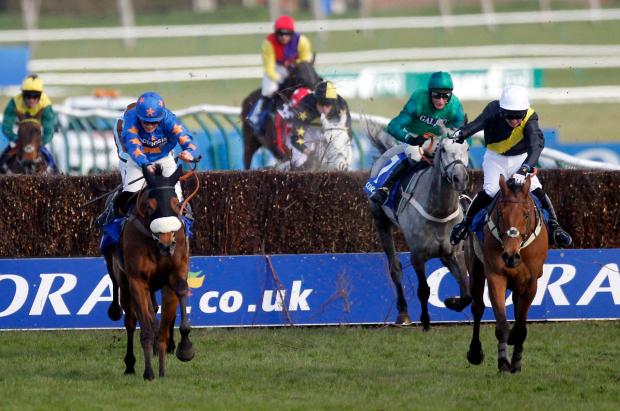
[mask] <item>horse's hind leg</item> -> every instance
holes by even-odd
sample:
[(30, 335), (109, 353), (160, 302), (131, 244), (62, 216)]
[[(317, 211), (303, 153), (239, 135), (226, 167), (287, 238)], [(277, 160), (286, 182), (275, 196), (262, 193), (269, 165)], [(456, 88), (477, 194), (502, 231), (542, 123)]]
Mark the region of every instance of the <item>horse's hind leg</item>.
[(510, 372), (510, 364), (507, 355), (507, 343), (510, 330), (510, 327), (506, 318), (505, 307), (505, 302), (507, 285), (507, 281), (505, 277), (492, 273), (487, 275), (489, 294), (493, 308), (496, 321), (496, 325), (495, 334), (498, 341), (498, 368), (500, 372)]
[(427, 281), (425, 271), (425, 259), (412, 251), (410, 254), (412, 265), (415, 271), (418, 282), (417, 295), (420, 301), (421, 309), (420, 320), (424, 331), (428, 331), (430, 328), (430, 316), (428, 310), (428, 302), (430, 295), (430, 288)]
[(527, 336), (527, 318), (530, 306), (536, 293), (536, 283), (532, 287), (530, 284), (528, 291), (522, 295), (518, 296), (516, 292), (513, 292), (513, 298), (515, 317), (515, 322), (509, 334), (508, 343), (509, 344), (514, 346), (511, 362), (511, 372), (516, 373), (521, 371), (522, 365), (523, 346)]
[(121, 292), (120, 296), (122, 305), (125, 309), (125, 316), (124, 321), (127, 337), (127, 348), (124, 360), (126, 366), (124, 374), (135, 374), (135, 367), (136, 359), (134, 355), (134, 349), (133, 345), (136, 326), (136, 317), (132, 307), (131, 306), (131, 302), (127, 292)]
[(405, 325), (411, 325), (412, 323), (408, 313), (407, 303), (404, 294), (402, 283), (402, 266), (396, 255), (393, 237), (391, 231), (393, 225), (389, 219), (378, 206), (373, 204), (371, 207), (371, 212), (373, 215), (373, 221), (379, 237), (380, 242), (387, 257), (391, 277), (396, 289), (397, 295), (397, 304), (398, 314), (396, 324)]
[(454, 296), (452, 297), (448, 297), (444, 302), (447, 308), (459, 312), (468, 306), (472, 300), (470, 290), (470, 282), (467, 271), (462, 257), (454, 253), (446, 257), (441, 258), (442, 263), (447, 267), (459, 283), (460, 293), (459, 297)]
[(113, 270), (113, 257), (112, 255), (114, 248), (110, 247), (108, 252), (104, 254), (104, 257), (109, 276), (111, 280), (112, 284), (112, 295), (113, 299), (108, 308), (107, 312), (108, 316), (112, 321), (119, 321), (122, 315), (122, 311), (119, 302), (119, 295), (118, 284), (115, 278)]
[(485, 309), (483, 297), (484, 293), (484, 287), (485, 281), (483, 264), (480, 260), (476, 259), (474, 260), (470, 274), (472, 299), (471, 307), (471, 311), (474, 319), (472, 336), (469, 349), (467, 353), (468, 362), (474, 365), (480, 365), (484, 360), (484, 353), (480, 339), (480, 323)]
[(181, 340), (177, 348), (176, 355), (179, 360), (184, 361), (189, 361), (194, 358), (195, 353), (193, 346), (189, 338), (189, 336), (191, 329), (187, 314), (187, 295), (189, 291), (186, 279), (178, 278), (176, 285), (175, 283), (174, 291), (178, 299), (181, 315), (181, 321), (180, 328)]

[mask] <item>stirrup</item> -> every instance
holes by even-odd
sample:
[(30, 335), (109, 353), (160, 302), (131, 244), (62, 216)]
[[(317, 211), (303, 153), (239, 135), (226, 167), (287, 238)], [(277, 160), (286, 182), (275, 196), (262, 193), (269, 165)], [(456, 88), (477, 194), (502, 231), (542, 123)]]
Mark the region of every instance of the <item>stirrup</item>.
[(564, 230), (563, 229), (558, 227), (553, 232), (553, 237), (554, 243), (558, 246), (563, 248), (568, 247), (572, 245), (572, 239), (570, 235)]
[(377, 189), (376, 189), (374, 193), (370, 196), (370, 199), (375, 202), (381, 204), (385, 204), (389, 197), (389, 189), (386, 187), (381, 187)]
[(464, 220), (454, 226), (450, 235), (450, 243), (455, 246), (459, 244), (462, 241), (466, 239), (469, 233), (468, 227), (468, 223)]

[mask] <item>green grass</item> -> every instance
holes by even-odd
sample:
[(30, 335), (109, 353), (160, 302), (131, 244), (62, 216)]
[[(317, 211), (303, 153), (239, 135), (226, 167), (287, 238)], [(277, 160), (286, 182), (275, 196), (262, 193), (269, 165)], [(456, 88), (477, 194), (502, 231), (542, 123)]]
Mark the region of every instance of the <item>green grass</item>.
[(106, 331), (0, 332), (0, 396), (3, 410), (40, 409), (192, 409), (263, 410), (284, 409), (303, 410), (332, 409), (344, 410), (423, 409), (500, 409), (504, 410), (557, 409), (568, 404), (570, 409), (615, 410), (620, 402), (620, 371), (617, 360), (620, 355), (620, 322), (604, 322), (530, 324), (525, 349), (522, 374), (498, 375), (496, 364), (496, 344), (493, 325), (484, 325), (481, 334), (487, 360), (480, 366), (470, 366), (465, 359), (471, 331), (470, 326), (439, 326), (424, 334), (419, 328), (361, 328), (199, 329), (191, 333), (197, 354), (192, 362), (182, 363), (172, 356), (167, 356), (167, 377), (147, 383), (142, 380), (143, 363), (141, 351), (137, 351), (137, 376), (123, 376), (124, 332), (120, 330)]

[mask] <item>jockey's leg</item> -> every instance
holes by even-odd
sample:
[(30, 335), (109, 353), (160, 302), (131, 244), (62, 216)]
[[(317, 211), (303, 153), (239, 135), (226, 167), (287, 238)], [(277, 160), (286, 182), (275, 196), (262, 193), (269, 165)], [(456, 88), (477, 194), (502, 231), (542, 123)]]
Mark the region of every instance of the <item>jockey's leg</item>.
[(379, 204), (384, 204), (388, 200), (390, 192), (394, 184), (408, 173), (413, 167), (415, 163), (411, 158), (407, 157), (396, 165), (381, 187), (377, 188), (370, 198), (373, 201)]
[(54, 157), (50, 150), (45, 146), (43, 145), (41, 146), (40, 147), (40, 151), (47, 163), (48, 169), (55, 173), (59, 172), (58, 171), (58, 168)]
[(490, 196), (482, 189), (476, 196), (467, 211), (462, 221), (453, 227), (450, 237), (450, 241), (452, 245), (457, 245), (461, 241), (467, 237), (468, 229), (475, 215), (480, 211), (491, 203), (494, 198)]
[(8, 167), (7, 163), (9, 152), (15, 145), (14, 143), (9, 143), (5, 149), (0, 156), (0, 173), (4, 174), (8, 171)]
[(549, 197), (540, 187), (532, 191), (532, 192), (539, 200), (543, 209), (547, 211), (549, 215), (548, 219), (548, 223), (550, 231), (549, 241), (561, 247), (569, 247), (572, 243), (572, 238), (566, 231), (561, 228), (557, 220), (557, 216), (553, 206)]
[(267, 109), (271, 109), (272, 100), (274, 93), (279, 89), (279, 83), (266, 75), (262, 79), (261, 96), (256, 102), (248, 114), (247, 121), (253, 129), (256, 134), (262, 134), (264, 130), (262, 130), (264, 118), (263, 112)]

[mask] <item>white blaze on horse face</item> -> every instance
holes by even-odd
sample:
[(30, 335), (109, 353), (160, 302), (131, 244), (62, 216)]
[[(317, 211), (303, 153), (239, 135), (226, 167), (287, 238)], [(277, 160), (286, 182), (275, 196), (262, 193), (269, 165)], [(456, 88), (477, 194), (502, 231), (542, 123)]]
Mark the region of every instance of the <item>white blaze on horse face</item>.
[(178, 231), (182, 226), (181, 222), (179, 218), (174, 216), (170, 216), (168, 217), (163, 217), (155, 219), (151, 222), (150, 227), (151, 232), (157, 234), (173, 232)]

